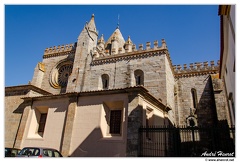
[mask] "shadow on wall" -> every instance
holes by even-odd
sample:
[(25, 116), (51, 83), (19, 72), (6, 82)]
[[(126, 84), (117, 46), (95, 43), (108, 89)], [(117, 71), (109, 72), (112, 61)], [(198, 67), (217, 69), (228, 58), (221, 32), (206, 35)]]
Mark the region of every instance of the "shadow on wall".
[(213, 126), (217, 124), (217, 115), (215, 102), (213, 89), (212, 84), (211, 77), (208, 77), (208, 79), (204, 81), (206, 82), (204, 90), (201, 96), (196, 110), (195, 113), (197, 116), (197, 120), (198, 124), (196, 125), (201, 126)]
[(70, 156), (71, 157), (115, 157), (124, 156), (122, 148), (124, 148), (124, 147), (126, 143), (124, 140), (120, 140), (116, 141), (117, 140), (112, 140), (113, 137), (105, 138), (103, 137), (102, 132), (100, 128), (95, 128), (88, 136), (74, 151)]
[[(79, 138), (74, 138), (75, 145), (74, 143), (71, 147), (75, 147), (70, 157), (124, 157), (126, 153), (126, 117), (122, 123), (121, 121), (121, 129), (120, 134), (112, 135), (108, 133), (110, 126), (110, 110), (118, 110), (122, 107), (125, 107), (125, 112), (124, 116), (127, 116), (128, 110), (126, 103), (124, 101), (125, 97), (121, 98), (116, 97), (112, 96), (102, 98), (98, 96), (94, 96), (90, 98), (86, 98), (82, 97), (80, 101), (79, 99), (78, 109), (80, 109), (76, 111), (85, 111), (84, 116), (89, 116), (89, 118), (94, 118), (94, 122), (89, 125), (83, 121), (86, 119), (81, 119), (81, 125), (78, 125), (78, 130), (74, 130), (77, 135), (74, 136), (79, 135)], [(96, 118), (100, 118), (97, 121)], [(103, 106), (99, 107), (103, 104)]]
[[(197, 117), (198, 126), (212, 126), (227, 127), (229, 126), (227, 120), (218, 120), (217, 113), (223, 113), (227, 114), (225, 109), (220, 112), (217, 112), (215, 100), (213, 83), (211, 77), (207, 77), (209, 78), (205, 81), (207, 82), (204, 89), (203, 93), (200, 98), (197, 109), (196, 108), (195, 114)], [(223, 101), (222, 101), (223, 103), (222, 104), (227, 104)], [(222, 91), (221, 93), (223, 93)], [(226, 106), (228, 105), (224, 105)]]
[[(27, 106), (31, 106), (31, 109), (34, 109), (35, 107), (32, 107), (32, 102), (30, 101), (24, 101), (12, 112), (15, 113), (23, 114), (24, 110)], [(60, 107), (54, 106), (54, 102), (50, 104), (48, 104), (47, 102), (41, 105), (42, 107), (45, 106), (45, 107), (55, 109), (54, 112), (66, 112), (68, 104), (67, 106), (67, 103), (65, 108), (64, 106)], [(56, 99), (56, 104), (57, 106), (58, 102)], [(68, 102), (68, 99), (65, 101)], [(39, 106), (35, 106), (37, 107)]]
[[(205, 87), (203, 92), (200, 98), (195, 114), (197, 117), (197, 124), (200, 128), (201, 129), (192, 130), (192, 135), (189, 136), (190, 141), (188, 142), (182, 142), (181, 145), (181, 150), (184, 150), (185, 154), (182, 152), (182, 156), (188, 155), (191, 151), (193, 156), (198, 155), (206, 151), (220, 151), (231, 152), (235, 150), (235, 143), (234, 141), (235, 137), (235, 133), (229, 127), (227, 120), (223, 120), (219, 121), (217, 115), (216, 103), (215, 102), (214, 92), (213, 85), (211, 77), (210, 76), (206, 81)], [(194, 136), (196, 141), (191, 141), (193, 140), (193, 136)], [(223, 112), (218, 112), (218, 113), (222, 113)]]
[[(129, 107), (126, 108), (125, 115), (127, 118), (122, 124), (123, 128), (120, 136), (106, 137), (102, 135), (107, 133), (102, 131), (101, 127), (96, 126), (83, 141), (79, 145), (73, 152), (69, 157), (127, 157), (135, 157), (138, 155), (139, 143), (139, 128), (143, 125), (145, 125), (148, 119), (149, 120), (157, 125), (161, 125), (165, 123), (163, 118), (155, 115), (153, 115), (147, 119), (145, 117), (147, 112), (143, 109), (141, 105), (137, 105), (131, 112), (128, 112)], [(168, 119), (165, 121), (168, 125), (169, 123)], [(144, 117), (145, 119), (146, 121), (144, 121)], [(109, 127), (109, 122), (108, 125)], [(80, 131), (81, 134), (81, 130)]]
[(143, 117), (146, 117), (142, 114), (146, 113), (143, 109), (142, 105), (137, 105), (137, 107), (131, 111), (132, 112), (128, 115), (127, 126), (127, 136), (126, 134), (127, 141), (126, 152), (126, 156), (131, 157), (133, 157), (137, 155), (139, 145), (138, 147), (138, 144), (139, 138), (138, 134), (138, 130), (142, 125), (144, 121), (143, 122)]
[(13, 112), (13, 113), (22, 114), (23, 113), (25, 108), (28, 106), (30, 106), (31, 102), (29, 101), (24, 101), (20, 104), (19, 105)]

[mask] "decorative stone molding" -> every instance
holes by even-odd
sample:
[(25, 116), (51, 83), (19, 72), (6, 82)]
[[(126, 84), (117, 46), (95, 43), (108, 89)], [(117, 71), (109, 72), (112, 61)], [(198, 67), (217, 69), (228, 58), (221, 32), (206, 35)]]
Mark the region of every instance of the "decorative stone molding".
[(168, 106), (164, 104), (159, 100), (157, 99), (152, 95), (149, 92), (145, 87), (141, 86), (132, 86), (134, 87), (120, 88), (116, 89), (100, 90), (85, 91), (79, 92), (71, 92), (59, 94), (53, 94), (41, 96), (29, 97), (24, 97), (21, 99), (28, 100), (41, 100), (50, 99), (63, 98), (64, 96), (77, 97), (85, 96), (100, 95), (104, 95), (108, 94), (109, 95), (113, 94), (128, 93), (130, 94), (139, 93), (139, 95), (146, 99), (151, 103), (156, 106), (160, 109), (167, 112), (168, 111), (172, 110), (171, 107)]
[(58, 88), (62, 88), (67, 86), (68, 78), (71, 75), (73, 66), (73, 61), (64, 61), (60, 63), (55, 66), (52, 70), (50, 76), (49, 82), (52, 87), (58, 89)]
[(139, 59), (150, 57), (158, 56), (167, 53), (167, 50), (153, 50), (151, 51), (141, 51), (133, 52), (126, 54), (127, 53), (121, 54), (117, 54), (113, 56), (112, 55), (108, 56), (105, 56), (101, 58), (97, 58), (94, 60), (93, 60), (91, 64), (92, 66), (105, 64), (114, 63), (120, 61), (126, 61), (130, 60)]
[(200, 62), (196, 62), (195, 64), (191, 63), (189, 64), (189, 68), (187, 68), (187, 64), (184, 64), (183, 69), (181, 65), (175, 65), (173, 66), (175, 77), (175, 78), (188, 77), (202, 75), (211, 74), (215, 74), (219, 72), (219, 61), (218, 61), (216, 66), (214, 62), (215, 61), (210, 61), (210, 66), (209, 66), (207, 61), (202, 63)]
[(73, 53), (75, 53), (76, 48), (77, 44), (78, 43), (73, 43), (75, 44), (60, 45), (62, 46), (58, 45), (56, 48), (56, 46), (50, 47), (45, 49), (43, 57), (44, 58), (54, 57), (62, 55), (67, 55)]
[(48, 95), (52, 94), (44, 90), (33, 85), (18, 85), (20, 86), (15, 86), (5, 87), (5, 96), (12, 96), (21, 95), (25, 95), (31, 90), (40, 94), (44, 95)]
[(40, 71), (45, 72), (45, 65), (41, 62), (39, 62), (38, 65), (39, 70), (42, 70)]
[[(137, 51), (136, 46), (131, 40), (129, 36), (128, 39), (122, 47), (117, 47), (115, 44), (116, 38), (118, 37), (112, 37), (111, 45), (111, 49), (107, 48), (103, 49), (100, 48), (101, 43), (104, 42), (103, 37), (103, 35), (98, 41), (98, 43), (97, 48), (100, 50), (92, 50), (96, 52), (94, 55), (93, 59), (97, 59), (98, 57), (111, 55), (115, 55), (123, 53), (127, 54), (132, 52), (150, 51), (154, 50), (167, 49), (167, 47), (166, 43), (164, 39), (162, 39), (162, 43), (161, 47), (158, 47), (158, 40), (154, 41), (154, 46), (155, 47), (151, 48), (151, 44), (150, 42), (146, 42), (146, 48), (145, 50), (143, 44), (139, 44), (139, 47)], [(100, 52), (102, 52), (104, 53), (100, 55)]]

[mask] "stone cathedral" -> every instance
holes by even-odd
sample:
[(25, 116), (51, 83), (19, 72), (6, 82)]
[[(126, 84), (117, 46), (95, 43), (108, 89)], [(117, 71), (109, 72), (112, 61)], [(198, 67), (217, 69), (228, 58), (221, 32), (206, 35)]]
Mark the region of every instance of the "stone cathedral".
[(193, 63), (181, 65), (172, 65), (166, 41), (162, 38), (161, 41), (147, 42), (145, 48), (141, 43), (137, 48), (130, 36), (125, 40), (118, 26), (108, 39), (98, 33), (93, 14), (90, 21), (85, 24), (75, 43), (50, 47), (44, 50), (43, 59), (37, 65), (34, 71), (32, 81), (25, 85), (5, 87), (5, 147), (22, 148), (28, 146), (39, 146), (56, 148), (65, 156), (77, 157), (86, 156), (137, 156), (138, 128), (143, 125), (181, 125), (192, 126), (230, 124), (229, 112), (224, 89), (224, 84), (219, 77), (219, 62), (210, 61)]

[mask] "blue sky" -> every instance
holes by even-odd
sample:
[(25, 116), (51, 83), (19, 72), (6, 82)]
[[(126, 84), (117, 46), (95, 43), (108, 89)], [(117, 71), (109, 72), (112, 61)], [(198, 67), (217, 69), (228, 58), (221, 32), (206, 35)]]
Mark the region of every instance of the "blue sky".
[(171, 59), (174, 65), (180, 65), (214, 60), (216, 63), (220, 58), (220, 19), (218, 15), (218, 5), (165, 5), (161, 4), (153, 5), (105, 5), (101, 4), (99, 5), (5, 5), (5, 66), (5, 86), (12, 86), (26, 84), (32, 80), (34, 69), (38, 62), (41, 62), (45, 48), (54, 46), (67, 44), (76, 42), (78, 36), (82, 30), (86, 21), (90, 20), (92, 14), (94, 14), (96, 26), (100, 37), (102, 33), (106, 41), (116, 28), (118, 21), (118, 14), (119, 18), (120, 30), (125, 40), (130, 36), (137, 49), (139, 44), (143, 44), (145, 49), (146, 42), (151, 42), (151, 47), (156, 39), (161, 45), (161, 39), (164, 38), (167, 44)]

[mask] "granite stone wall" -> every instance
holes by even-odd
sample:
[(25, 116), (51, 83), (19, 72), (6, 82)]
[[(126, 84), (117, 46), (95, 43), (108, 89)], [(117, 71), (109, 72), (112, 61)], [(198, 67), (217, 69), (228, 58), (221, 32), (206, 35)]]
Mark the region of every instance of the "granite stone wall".
[[(175, 96), (176, 108), (176, 119), (177, 119), (176, 123), (180, 125), (185, 125), (187, 117), (190, 116), (191, 112), (192, 111), (197, 120), (197, 125), (213, 125), (217, 124), (218, 120), (220, 120), (224, 118), (226, 119), (226, 115), (225, 117), (226, 112), (223, 108), (223, 107), (227, 107), (226, 103), (219, 100), (223, 100), (221, 96), (224, 94), (219, 95), (215, 94), (215, 93), (210, 75), (208, 74), (209, 75), (205, 75), (186, 77), (178, 78), (176, 84), (176, 92)], [(191, 91), (192, 88), (196, 90), (197, 102), (197, 107), (193, 107), (193, 97)]]
[(15, 143), (14, 143), (16, 138), (18, 129), (19, 129), (19, 125), (21, 120), (22, 112), (16, 112), (17, 108), (23, 103), (23, 100), (20, 98), (24, 96), (19, 95), (17, 96), (9, 96), (5, 97), (5, 112), (4, 110), (5, 126), (4, 124), (5, 129), (4, 134), (5, 134), (4, 138), (5, 143), (5, 147), (14, 147)]

